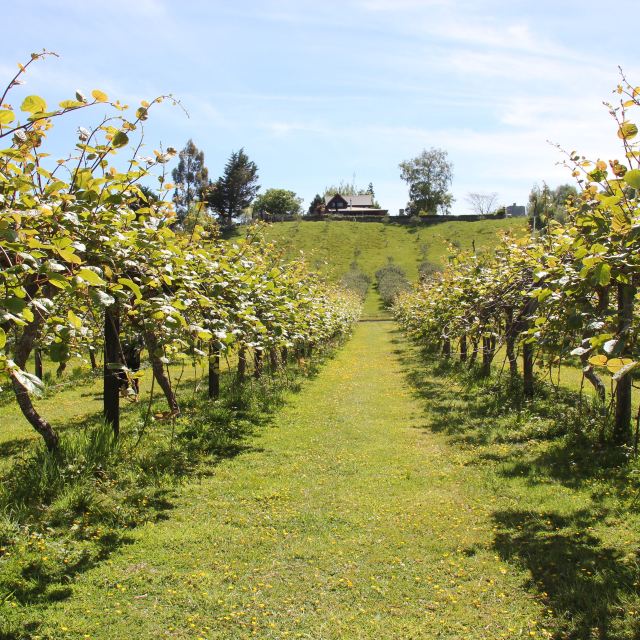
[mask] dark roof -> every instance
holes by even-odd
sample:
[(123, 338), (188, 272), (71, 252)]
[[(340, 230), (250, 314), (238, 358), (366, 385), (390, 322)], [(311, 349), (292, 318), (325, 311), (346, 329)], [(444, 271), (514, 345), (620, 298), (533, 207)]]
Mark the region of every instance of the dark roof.
[(347, 195), (335, 194), (332, 196), (325, 196), (325, 206), (329, 204), (336, 196), (346, 201), (348, 206), (353, 207), (373, 207), (373, 198), (371, 194), (355, 195)]

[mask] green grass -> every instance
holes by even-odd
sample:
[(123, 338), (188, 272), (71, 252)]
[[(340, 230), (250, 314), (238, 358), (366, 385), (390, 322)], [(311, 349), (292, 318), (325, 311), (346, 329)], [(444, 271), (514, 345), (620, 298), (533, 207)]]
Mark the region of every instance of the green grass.
[(495, 546), (493, 512), (499, 499), (484, 473), (468, 466), (462, 452), (448, 445), (446, 436), (431, 433), (420, 400), (414, 396), (394, 351), (405, 348), (389, 322), (361, 323), (352, 341), (276, 415), (272, 424), (255, 436), (245, 454), (224, 461), (207, 477), (184, 485), (165, 521), (149, 523), (130, 534), (132, 543), (73, 581), (73, 596), (47, 608), (44, 626), (36, 634), (43, 638), (130, 638), (134, 628), (136, 638), (310, 638), (321, 640), (348, 638), (487, 638), (544, 637), (552, 622), (541, 594), (529, 589), (527, 569), (501, 558)]
[[(415, 282), (418, 276), (418, 265), (425, 259), (441, 266), (445, 265), (450, 255), (459, 249), (471, 251), (474, 242), (477, 251), (489, 250), (497, 244), (501, 233), (509, 231), (518, 234), (527, 232), (526, 219), (487, 220), (475, 222), (447, 221), (436, 225), (411, 227), (380, 223), (363, 223), (342, 221), (308, 222), (302, 221), (271, 224), (265, 227), (266, 237), (276, 243), (288, 258), (298, 257), (301, 251), (310, 265), (333, 281), (339, 281), (354, 261), (358, 263), (359, 269), (370, 276), (373, 284), (375, 271), (387, 264), (390, 258), (405, 271), (410, 281)], [(366, 317), (380, 317), (385, 315), (372, 285), (364, 304), (363, 312)], [(234, 231), (235, 236), (244, 232), (241, 227)]]
[(443, 363), (430, 354), (412, 355), (406, 358), (407, 370), (417, 393), (428, 408), (430, 430), (447, 435), (450, 443), (459, 449), (461, 464), (479, 474), (484, 474), (494, 495), (490, 499), (490, 512), (494, 527), (492, 547), (498, 552), (500, 559), (527, 571), (529, 588), (542, 595), (552, 620), (553, 638), (630, 640), (640, 636), (640, 462), (623, 451), (599, 444), (600, 414), (574, 392), (539, 384), (536, 401), (524, 401), (518, 391), (510, 388), (505, 375), (482, 380), (458, 363)]
[[(231, 400), (238, 418), (255, 416), (228, 453), (202, 458), (196, 474), (185, 474), (181, 483), (157, 498), (160, 502), (140, 527), (125, 527), (117, 541), (105, 540), (95, 556), (82, 556), (84, 540), (69, 554), (65, 541), (42, 532), (25, 540), (17, 555), (28, 561), (23, 577), (33, 591), (24, 601), (10, 594), (0, 610), (15, 626), (3, 639), (152, 638), (282, 638), (337, 639), (528, 638), (631, 640), (640, 636), (640, 530), (638, 465), (594, 444), (593, 425), (577, 411), (578, 399), (564, 390), (528, 404), (508, 394), (503, 380), (479, 380), (453, 363), (446, 366), (408, 346), (391, 322), (361, 322), (352, 340), (295, 394), (287, 393), (286, 403), (248, 414), (240, 398)], [(213, 419), (228, 425), (231, 415), (210, 416), (181, 425), (187, 438), (204, 438)], [(63, 513), (78, 496), (71, 495), (54, 513)], [(145, 487), (138, 498), (154, 498)], [(153, 437), (164, 437), (158, 424)]]
[[(265, 425), (286, 391), (297, 388), (301, 375), (311, 375), (317, 366), (306, 362), (303, 368), (292, 367), (256, 381), (251, 378), (242, 386), (235, 385), (231, 374), (223, 373), (222, 398), (216, 402), (208, 401), (203, 391), (193, 391), (193, 381), (184, 381), (180, 386), (182, 393), (182, 416), (172, 421), (152, 419), (140, 440), (141, 428), (147, 405), (129, 405), (122, 415), (120, 440), (115, 443), (109, 427), (101, 422), (99, 413), (90, 415), (80, 423), (62, 422), (60, 450), (49, 453), (40, 442), (36, 447), (29, 439), (6, 468), (0, 486), (0, 639), (35, 638), (46, 609), (53, 602), (66, 599), (71, 593), (70, 585), (79, 575), (107, 558), (130, 539), (130, 531), (144, 523), (166, 518), (179, 484), (209, 474), (220, 461), (237, 455), (245, 449), (244, 441), (253, 430)], [(63, 405), (77, 394), (77, 388), (70, 387), (55, 394), (58, 402)], [(164, 408), (164, 400), (158, 398), (150, 406), (151, 417)]]
[(441, 265), (445, 264), (450, 253), (448, 244), (455, 242), (462, 250), (471, 250), (473, 240), (478, 251), (495, 246), (502, 231), (526, 232), (526, 219), (505, 219), (474, 222), (450, 221), (431, 226), (409, 227), (380, 223), (362, 223), (342, 221), (314, 222), (288, 222), (269, 225), (266, 231), (267, 238), (275, 240), (290, 258), (303, 252), (310, 264), (337, 282), (355, 259), (363, 271), (373, 278), (375, 271), (386, 264), (389, 256), (405, 271), (411, 281), (417, 278), (417, 269), (426, 248), (426, 259)]

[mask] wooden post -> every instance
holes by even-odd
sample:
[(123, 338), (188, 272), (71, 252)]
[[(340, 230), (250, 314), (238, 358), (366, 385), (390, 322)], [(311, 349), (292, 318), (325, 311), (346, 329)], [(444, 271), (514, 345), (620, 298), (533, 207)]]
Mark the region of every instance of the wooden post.
[(449, 338), (445, 338), (443, 342), (442, 350), (443, 356), (447, 359), (450, 357), (451, 353), (451, 343)]
[(522, 346), (523, 374), (523, 393), (525, 397), (530, 398), (534, 397), (534, 377), (533, 372), (534, 366), (533, 347), (532, 343), (526, 342)]
[(263, 354), (262, 350), (256, 349), (254, 351), (254, 378), (257, 379), (261, 377), (262, 373), (262, 366)]
[(43, 368), (42, 355), (42, 351), (40, 347), (36, 347), (34, 351), (34, 356), (35, 374), (41, 381), (43, 378)]
[(459, 345), (460, 351), (460, 361), (464, 363), (467, 359), (467, 339), (466, 335), (462, 335), (460, 339)]
[[(620, 445), (629, 443), (632, 435), (631, 425), (632, 403), (632, 379), (629, 373), (617, 380), (616, 391), (616, 405), (615, 420), (613, 432), (613, 442)], [(629, 337), (633, 320), (633, 307), (635, 295), (635, 286), (621, 283), (618, 287), (618, 333), (624, 345), (619, 357), (628, 357), (631, 351), (629, 343)]]
[(276, 347), (271, 347), (269, 351), (269, 355), (270, 365), (271, 374), (273, 375), (277, 373), (278, 367), (278, 353)]
[(209, 348), (208, 384), (208, 395), (210, 399), (218, 399), (220, 395), (220, 349), (216, 346), (210, 343)]
[(482, 365), (481, 372), (482, 376), (486, 377), (490, 375), (491, 369), (492, 354), (491, 349), (491, 341), (490, 337), (486, 337), (482, 336)]
[(238, 354), (237, 377), (238, 382), (241, 383), (245, 382), (247, 361), (246, 360), (246, 348), (244, 345), (239, 348)]
[(106, 422), (110, 423), (115, 437), (119, 437), (119, 379), (117, 367), (121, 365), (119, 342), (119, 330), (120, 326), (119, 311), (116, 302), (110, 306), (105, 307), (104, 338), (103, 392), (103, 413)]

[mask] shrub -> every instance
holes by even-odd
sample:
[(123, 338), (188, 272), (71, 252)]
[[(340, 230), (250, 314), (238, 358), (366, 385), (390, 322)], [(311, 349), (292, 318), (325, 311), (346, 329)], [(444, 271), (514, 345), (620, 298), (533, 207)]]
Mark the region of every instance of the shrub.
[(411, 286), (403, 269), (392, 263), (389, 264), (377, 270), (375, 275), (379, 294), (385, 306), (391, 306), (396, 298), (401, 292), (410, 290)]

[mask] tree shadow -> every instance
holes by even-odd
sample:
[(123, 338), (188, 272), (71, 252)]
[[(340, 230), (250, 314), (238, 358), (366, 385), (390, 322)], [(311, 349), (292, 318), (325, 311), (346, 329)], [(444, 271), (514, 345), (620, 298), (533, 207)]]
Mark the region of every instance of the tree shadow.
[(529, 586), (541, 592), (546, 603), (561, 622), (555, 638), (576, 640), (638, 638), (640, 633), (640, 620), (624, 615), (628, 607), (638, 607), (638, 556), (634, 559), (627, 559), (618, 551), (605, 545), (592, 531), (593, 527), (606, 513), (583, 509), (566, 516), (554, 512), (534, 513), (522, 510), (504, 510), (492, 514), (496, 529), (494, 547), (505, 561), (517, 563), (528, 571), (531, 576)]

